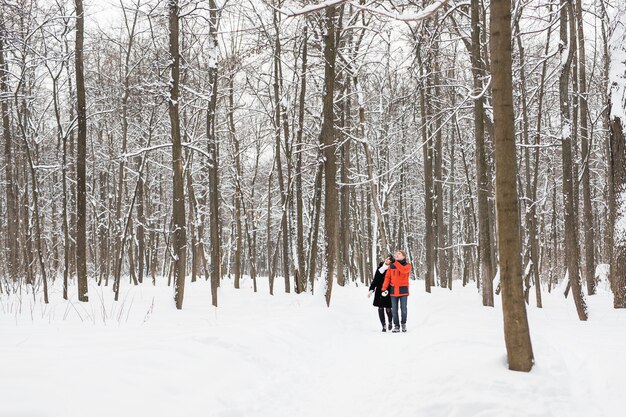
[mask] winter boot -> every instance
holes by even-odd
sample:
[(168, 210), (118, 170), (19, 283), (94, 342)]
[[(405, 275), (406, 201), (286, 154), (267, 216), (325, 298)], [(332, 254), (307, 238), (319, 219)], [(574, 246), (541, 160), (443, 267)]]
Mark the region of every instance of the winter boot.
[(407, 325), (403, 323), (401, 326), (402, 326), (402, 332), (406, 332), (407, 331), (406, 326)]
[(392, 328), (392, 324), (391, 321), (388, 325), (388, 330), (390, 330), (391, 332)]

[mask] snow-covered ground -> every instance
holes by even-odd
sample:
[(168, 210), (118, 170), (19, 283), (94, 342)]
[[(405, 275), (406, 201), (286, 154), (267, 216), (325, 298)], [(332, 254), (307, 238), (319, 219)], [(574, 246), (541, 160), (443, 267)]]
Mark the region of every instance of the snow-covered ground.
[(483, 308), (475, 287), (462, 288), (457, 281), (453, 291), (434, 289), (433, 295), (424, 294), (422, 281), (413, 283), (409, 306), (408, 334), (382, 333), (365, 287), (334, 288), (331, 308), (326, 308), (321, 295), (267, 294), (266, 282), (260, 284), (260, 293), (253, 293), (248, 282), (238, 291), (226, 279), (220, 292), (220, 308), (211, 308), (209, 287), (206, 282), (188, 283), (183, 311), (175, 311), (171, 288), (146, 284), (135, 288), (124, 285), (121, 302), (113, 303), (110, 288), (90, 287), (90, 304), (63, 303), (57, 286), (51, 296), (51, 303), (44, 311), (39, 300), (33, 308), (32, 296), (24, 295), (21, 302), (0, 294), (0, 417), (220, 416), (273, 417), (371, 416), (478, 417), (624, 417), (623, 395), (626, 391), (626, 311), (613, 311), (611, 297), (606, 291), (589, 299), (590, 321), (578, 322), (572, 299), (564, 300), (561, 293), (544, 294), (544, 309), (528, 308), (536, 364), (530, 374), (507, 371), (500, 308)]

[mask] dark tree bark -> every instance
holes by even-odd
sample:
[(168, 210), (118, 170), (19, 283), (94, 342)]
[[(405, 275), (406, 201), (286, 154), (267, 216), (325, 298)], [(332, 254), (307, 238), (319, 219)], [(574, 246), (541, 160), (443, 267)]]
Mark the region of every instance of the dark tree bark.
[(445, 237), (446, 237), (446, 226), (444, 220), (444, 189), (443, 184), (444, 180), (443, 169), (443, 139), (441, 115), (441, 82), (439, 58), (439, 33), (434, 41), (432, 57), (433, 71), (433, 85), (432, 90), (434, 93), (432, 100), (432, 106), (435, 116), (434, 126), (435, 132), (434, 137), (433, 156), (434, 168), (433, 166), (435, 210), (436, 250), (437, 267), (439, 282), (442, 288), (448, 288), (448, 266)]
[(578, 49), (578, 62), (580, 114), (579, 118), (580, 126), (580, 133), (581, 149), (583, 160), (582, 175), (583, 201), (583, 217), (582, 225), (584, 233), (584, 253), (585, 259), (584, 276), (587, 286), (587, 291), (589, 295), (595, 294), (596, 281), (595, 280), (595, 251), (594, 220), (591, 196), (590, 173), (589, 167), (591, 159), (591, 150), (588, 126), (588, 103), (584, 30), (582, 14), (582, 5), (581, 0), (576, 0), (576, 18)]
[(571, 0), (561, 0), (560, 23), (560, 33), (562, 65), (559, 81), (559, 91), (561, 122), (563, 183), (563, 190), (565, 233), (565, 254), (569, 279), (578, 315), (581, 320), (587, 320), (587, 310), (580, 283), (579, 268), (579, 253), (576, 227), (577, 217), (575, 207), (575, 201), (572, 159), (572, 127), (570, 116), (568, 89), (569, 83), (569, 74), (575, 46), (569, 43), (568, 32), (568, 23), (573, 17)]
[(493, 71), (492, 80), (495, 144), (496, 174), (496, 198), (498, 246), (504, 322), (504, 331), (509, 369), (527, 372), (531, 370), (534, 360), (523, 293), (520, 251), (518, 199), (517, 188), (517, 169), (513, 105), (511, 40), (511, 0), (492, 0), (490, 8), (490, 47)]
[(77, 139), (76, 172), (76, 259), (78, 290), (78, 301), (88, 302), (87, 264), (86, 207), (86, 162), (87, 140), (86, 100), (84, 74), (83, 47), (84, 41), (84, 13), (82, 0), (75, 0), (76, 16), (75, 66), (77, 105), (78, 131)]
[(229, 90), (228, 101), (228, 120), (229, 132), (234, 149), (235, 175), (235, 188), (234, 199), (236, 246), (235, 250), (234, 269), (234, 276), (235, 274), (234, 287), (240, 289), (240, 282), (242, 274), (243, 238), (242, 215), (242, 197), (241, 180), (243, 173), (241, 165), (240, 148), (239, 140), (236, 135), (234, 116), (234, 83), (233, 79), (235, 74), (230, 74), (228, 85)]
[[(220, 236), (219, 229), (220, 225), (219, 182), (219, 169), (218, 146), (217, 137), (215, 132), (218, 82), (218, 71), (217, 62), (209, 63), (209, 79), (211, 90), (211, 94), (207, 114), (207, 126), (208, 152), (210, 156), (209, 177), (209, 190), (208, 194), (209, 204), (210, 232), (211, 251), (210, 255), (211, 261), (210, 267), (211, 273), (212, 304), (217, 308), (217, 290), (221, 276), (220, 247)], [(215, 0), (209, 0), (210, 14), (210, 26), (209, 30), (211, 39), (210, 47), (217, 49), (217, 28), (218, 10)]]
[[(341, 287), (345, 285), (346, 280), (350, 280), (351, 264), (351, 233), (350, 196), (352, 191), (352, 187), (348, 185), (349, 181), (349, 174), (352, 169), (351, 164), (351, 137), (343, 137), (340, 153), (341, 162), (340, 163), (341, 169), (340, 176), (342, 184), (339, 191), (340, 213), (341, 218), (340, 222), (338, 243), (339, 241), (338, 275), (338, 283)], [(350, 117), (351, 100), (350, 99), (350, 79), (346, 76), (345, 82), (347, 86), (345, 94), (346, 99), (342, 104), (341, 126), (343, 130), (349, 129)]]
[(623, 26), (624, 18), (626, 18), (626, 5), (620, 3), (615, 18), (615, 24), (614, 31), (610, 39), (608, 55), (608, 63), (610, 67), (608, 119), (610, 130), (609, 134), (610, 166), (609, 178), (611, 186), (609, 192), (609, 208), (613, 215), (611, 219), (611, 227), (613, 231), (611, 244), (612, 252), (610, 271), (610, 279), (614, 295), (614, 308), (626, 308), (626, 121), (623, 116), (626, 111), (626, 88), (624, 84), (626, 77), (626, 64), (623, 59), (626, 54), (626, 30)]
[(297, 264), (296, 291), (298, 293), (302, 292), (306, 287), (305, 255), (304, 252), (304, 226), (303, 222), (304, 210), (304, 199), (302, 183), (302, 169), (303, 137), (307, 80), (308, 40), (308, 28), (305, 24), (303, 34), (302, 57), (302, 62), (300, 78), (300, 90), (298, 110), (298, 129), (296, 135), (296, 160), (295, 177), (296, 217)]
[(626, 230), (624, 230), (624, 220), (626, 217), (626, 157), (626, 143), (624, 122), (619, 117), (613, 116), (610, 119), (610, 144), (612, 163), (612, 170), (611, 174), (613, 179), (612, 204), (614, 211), (613, 230), (613, 255), (611, 261), (610, 273), (614, 296), (614, 308), (626, 308)]
[(325, 232), (325, 251), (326, 263), (325, 267), (326, 275), (325, 279), (326, 285), (325, 299), (328, 306), (330, 305), (337, 255), (338, 234), (337, 230), (338, 202), (336, 178), (337, 166), (336, 168), (334, 114), (333, 103), (334, 99), (336, 48), (335, 37), (335, 7), (327, 7), (325, 13), (324, 56), (325, 64), (322, 129), (320, 135), (320, 142), (323, 149), (324, 160), (325, 196), (324, 214)]
[(484, 67), (481, 56), (480, 9), (480, 0), (471, 0), (472, 41), (471, 58), (475, 100), (474, 101), (474, 132), (476, 144), (476, 154), (475, 159), (477, 188), (478, 230), (479, 275), (482, 286), (482, 297), (484, 306), (494, 306), (493, 293), (493, 246), (491, 240), (490, 212), (488, 199), (489, 193), (488, 169), (486, 155), (484, 113), (484, 101), (483, 87)]
[[(146, 253), (145, 246), (145, 226), (146, 222), (145, 209), (145, 201), (144, 197), (145, 193), (144, 188), (145, 183), (144, 180), (143, 173), (141, 173), (138, 180), (137, 189), (137, 202), (136, 206), (137, 214), (137, 224), (136, 230), (137, 240), (137, 255), (138, 263), (137, 267), (138, 273), (138, 279), (139, 283), (143, 283), (145, 264), (145, 257)], [(137, 162), (138, 170), (141, 166), (141, 157)]]
[(174, 264), (173, 269), (174, 275), (176, 308), (181, 310), (183, 302), (186, 267), (186, 230), (184, 188), (183, 158), (180, 128), (179, 103), (180, 64), (179, 41), (179, 27), (178, 0), (168, 0), (169, 18), (169, 50), (171, 62), (171, 78), (169, 88), (170, 95), (168, 105), (172, 146), (173, 192), (173, 208), (172, 221), (173, 225), (172, 244), (172, 252)]
[(311, 227), (309, 242), (309, 246), (310, 250), (308, 258), (309, 280), (311, 293), (314, 293), (314, 286), (317, 267), (317, 263), (319, 235), (319, 226), (321, 218), (321, 211), (322, 193), (324, 168), (322, 159), (322, 155), (319, 155), (316, 171), (314, 186), (313, 223)]

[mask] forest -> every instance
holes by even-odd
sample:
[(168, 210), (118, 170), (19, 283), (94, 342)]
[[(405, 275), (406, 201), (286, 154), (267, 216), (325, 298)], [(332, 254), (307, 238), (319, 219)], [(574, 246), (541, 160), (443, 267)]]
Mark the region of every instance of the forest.
[(93, 302), (92, 288), (105, 287), (118, 299), (124, 287), (164, 284), (173, 289), (175, 308), (182, 309), (192, 281), (210, 282), (210, 305), (219, 306), (220, 287), (252, 282), (253, 292), (321, 293), (330, 307), (335, 286), (369, 285), (380, 260), (399, 248), (408, 252), (413, 292), (471, 286), (480, 293), (483, 306), (494, 306), (494, 298), (502, 297), (507, 347), (511, 369), (529, 370), (533, 363), (525, 309), (542, 306), (544, 294), (559, 291), (574, 305), (578, 320), (588, 320), (587, 303), (602, 280), (608, 280), (615, 309), (626, 309), (626, 6), (621, 0), (153, 0), (0, 0), (0, 96), (2, 123), (0, 186), (0, 293), (7, 296), (25, 294)]

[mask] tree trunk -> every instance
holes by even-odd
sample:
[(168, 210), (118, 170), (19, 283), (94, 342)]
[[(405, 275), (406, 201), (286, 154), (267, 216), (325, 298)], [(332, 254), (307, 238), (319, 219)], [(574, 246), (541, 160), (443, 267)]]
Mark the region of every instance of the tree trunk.
[(303, 145), (303, 139), (307, 78), (308, 28), (305, 24), (303, 34), (302, 59), (302, 64), (300, 78), (301, 83), (300, 90), (298, 112), (298, 129), (296, 135), (296, 167), (295, 171), (296, 221), (297, 258), (298, 277), (296, 280), (296, 292), (299, 293), (305, 290), (306, 284), (305, 259), (304, 250), (304, 227), (303, 223), (304, 207), (303, 209), (304, 199), (302, 181), (302, 155), (304, 150)]
[(236, 135), (234, 117), (234, 83), (233, 79), (236, 74), (230, 74), (228, 83), (229, 91), (228, 101), (229, 105), (228, 110), (228, 118), (229, 134), (233, 143), (234, 152), (235, 174), (235, 187), (234, 200), (235, 222), (236, 244), (234, 266), (234, 276), (235, 274), (234, 287), (240, 289), (240, 282), (242, 274), (243, 235), (242, 224), (242, 192), (241, 187), (242, 173), (239, 141)]
[[(5, 258), (10, 279), (13, 281), (17, 280), (18, 274), (18, 268), (20, 260), (18, 249), (18, 229), (19, 223), (17, 205), (17, 199), (13, 172), (14, 161), (13, 157), (8, 100), (0, 100), (1, 105), (0, 108), (2, 119), (2, 128), (4, 144), (4, 163), (5, 167), (7, 224), (7, 229), (5, 242), (6, 254)], [(8, 96), (8, 68), (4, 60), (4, 39), (6, 35), (6, 31), (4, 27), (0, 25), (0, 94)]]
[(87, 264), (87, 255), (86, 218), (87, 214), (86, 207), (86, 162), (87, 140), (86, 105), (84, 74), (83, 63), (84, 23), (83, 0), (75, 0), (76, 16), (75, 66), (78, 126), (77, 144), (76, 193), (77, 204), (76, 209), (76, 258), (78, 289), (78, 301), (88, 302)]
[(170, 131), (172, 143), (173, 195), (173, 211), (172, 216), (173, 224), (172, 245), (174, 268), (175, 301), (177, 309), (181, 309), (183, 303), (186, 268), (186, 228), (184, 191), (183, 160), (179, 113), (180, 54), (179, 49), (179, 27), (178, 0), (169, 0), (168, 4), (169, 12), (169, 50), (171, 62), (171, 78), (169, 88), (170, 95), (168, 105), (170, 124)]
[(420, 68), (420, 74), (426, 85), (422, 85), (420, 89), (420, 113), (424, 178), (424, 205), (425, 235), (424, 239), (425, 251), (425, 292), (431, 293), (431, 286), (434, 279), (435, 257), (433, 221), (433, 193), (432, 145), (428, 133), (427, 125), (429, 104), (427, 101), (426, 93), (428, 81), (423, 71), (424, 66), (428, 64), (421, 59), (421, 53), (418, 47), (417, 56), (418, 64)]
[(578, 65), (580, 104), (580, 130), (581, 150), (583, 159), (582, 176), (583, 200), (583, 222), (585, 257), (584, 279), (587, 285), (587, 291), (589, 295), (595, 294), (596, 281), (595, 280), (595, 245), (593, 208), (591, 198), (590, 173), (589, 167), (591, 159), (591, 151), (588, 127), (588, 107), (586, 69), (586, 63), (584, 29), (582, 14), (583, 13), (581, 0), (576, 0), (576, 21), (578, 40)]
[[(146, 252), (145, 247), (145, 227), (146, 219), (145, 215), (144, 184), (143, 172), (138, 179), (137, 204), (137, 214), (138, 224), (136, 229), (137, 239), (138, 279), (139, 283), (143, 283), (145, 264), (145, 256)], [(140, 157), (137, 162), (138, 169), (140, 168), (142, 159)]]
[(490, 45), (493, 67), (499, 69), (492, 74), (493, 107), (495, 127), (496, 197), (498, 244), (505, 340), (509, 367), (511, 370), (529, 372), (533, 365), (533, 355), (523, 294), (520, 252), (518, 199), (517, 188), (517, 168), (514, 125), (511, 44), (511, 0), (492, 0), (490, 8)]
[[(220, 251), (220, 238), (219, 227), (220, 223), (219, 186), (219, 172), (218, 149), (217, 137), (215, 132), (217, 99), (218, 77), (218, 72), (217, 61), (209, 63), (209, 79), (211, 90), (211, 97), (210, 97), (206, 123), (208, 143), (208, 154), (210, 155), (209, 178), (209, 212), (210, 224), (211, 262), (210, 266), (211, 274), (212, 305), (217, 307), (217, 290), (221, 276)], [(209, 0), (210, 13), (210, 25), (209, 32), (211, 41), (210, 48), (217, 52), (217, 23), (218, 10), (215, 0)]]
[(610, 209), (614, 214), (612, 218), (613, 239), (612, 244), (613, 249), (610, 269), (611, 281), (614, 294), (614, 308), (626, 308), (626, 156), (626, 122), (625, 118), (626, 108), (626, 63), (623, 58), (626, 54), (626, 29), (623, 24), (626, 14), (626, 7), (625, 3), (619, 3), (615, 16), (613, 32), (609, 42), (609, 107), (608, 116), (610, 129), (609, 136), (611, 170), (609, 174), (611, 182), (610, 195)]
[(571, 0), (561, 0), (560, 22), (561, 60), (563, 64), (559, 78), (559, 88), (562, 152), (564, 214), (566, 259), (568, 274), (578, 315), (581, 320), (587, 320), (587, 310), (580, 283), (579, 268), (579, 256), (576, 227), (577, 218), (575, 209), (572, 158), (572, 139), (568, 89), (570, 68), (575, 47), (568, 42), (568, 18), (573, 19)]
[(337, 228), (338, 202), (336, 180), (337, 171), (335, 150), (334, 107), (333, 109), (334, 97), (336, 49), (335, 36), (335, 7), (326, 7), (325, 20), (326, 30), (324, 36), (324, 56), (325, 66), (322, 125), (320, 136), (320, 142), (323, 149), (324, 162), (325, 192), (324, 220), (325, 226), (325, 251), (326, 263), (325, 267), (326, 275), (325, 279), (326, 285), (325, 298), (328, 307), (330, 304), (333, 282), (335, 274), (335, 262), (337, 258), (337, 243), (338, 237)]
[(474, 132), (476, 144), (476, 155), (475, 160), (476, 168), (478, 219), (478, 239), (479, 275), (482, 286), (482, 298), (484, 306), (493, 306), (493, 268), (492, 261), (493, 257), (492, 250), (490, 217), (488, 196), (489, 192), (488, 179), (488, 170), (486, 158), (484, 115), (484, 97), (483, 88), (484, 66), (481, 59), (480, 10), (480, 0), (471, 0), (472, 46), (471, 55), (474, 93)]
[[(283, 273), (286, 294), (290, 292), (289, 250), (289, 240), (287, 210), (288, 208), (288, 191), (289, 185), (285, 183), (281, 154), (281, 124), (282, 105), (280, 71), (281, 47), (280, 39), (279, 35), (278, 12), (274, 11), (274, 23), (276, 31), (274, 49), (274, 81), (273, 85), (274, 95), (274, 118), (275, 140), (275, 163), (277, 171), (277, 178), (281, 196), (281, 208), (282, 212), (281, 217), (282, 251), (283, 257)], [(287, 148), (288, 135), (284, 134), (285, 148)]]
[(441, 122), (441, 107), (440, 68), (438, 60), (439, 50), (438, 45), (439, 39), (436, 39), (433, 54), (433, 80), (434, 86), (433, 108), (435, 115), (435, 140), (433, 149), (434, 159), (434, 176), (435, 208), (436, 238), (436, 254), (438, 275), (441, 288), (448, 288), (448, 265), (446, 248), (446, 226), (444, 222), (444, 191), (443, 184), (444, 180), (443, 171), (443, 138)]
[(322, 155), (319, 155), (316, 170), (315, 181), (314, 186), (313, 223), (311, 226), (309, 245), (310, 250), (308, 258), (309, 281), (311, 292), (312, 294), (314, 291), (314, 286), (317, 267), (318, 245), (319, 227), (321, 216), (322, 189), (323, 183), (323, 168)]

